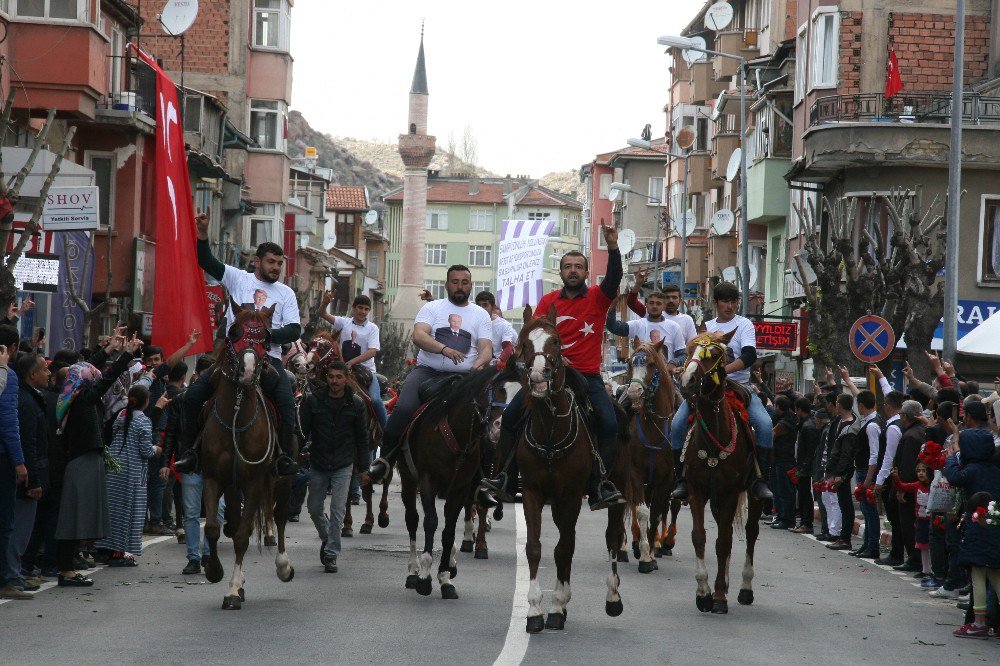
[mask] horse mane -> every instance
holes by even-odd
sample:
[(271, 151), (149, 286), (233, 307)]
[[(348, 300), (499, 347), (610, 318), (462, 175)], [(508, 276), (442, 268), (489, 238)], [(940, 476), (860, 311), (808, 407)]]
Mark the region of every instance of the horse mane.
[(335, 346), (338, 341), (340, 336), (339, 332), (334, 334), (332, 331), (321, 330), (317, 330), (312, 339), (317, 339), (317, 338), (325, 340)]
[(451, 384), (427, 409), (427, 419), (439, 419), (450, 411), (455, 403), (463, 403), (475, 398), (497, 375), (496, 370), (488, 366), (462, 376)]

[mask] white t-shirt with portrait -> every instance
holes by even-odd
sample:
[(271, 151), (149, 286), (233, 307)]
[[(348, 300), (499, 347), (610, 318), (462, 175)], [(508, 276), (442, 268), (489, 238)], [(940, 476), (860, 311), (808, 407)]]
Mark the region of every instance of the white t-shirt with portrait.
[(692, 317), (687, 314), (679, 312), (673, 316), (665, 312), (663, 313), (664, 319), (669, 319), (678, 324), (681, 330), (683, 339), (685, 344), (687, 343), (697, 335), (697, 331)]
[(629, 328), (628, 339), (638, 338), (641, 343), (656, 343), (663, 339), (663, 355), (668, 361), (672, 361), (677, 351), (685, 348), (685, 343), (682, 332), (679, 326), (671, 320), (665, 317), (663, 321), (657, 322), (651, 321), (647, 318), (632, 320), (625, 322)]
[(469, 373), (478, 353), (478, 344), (480, 339), (492, 340), (493, 328), (491, 317), (484, 309), (470, 302), (463, 306), (456, 305), (447, 299), (440, 299), (425, 304), (418, 313), (415, 319), (415, 324), (421, 323), (429, 325), (431, 337), (446, 346), (457, 350), (465, 355), (465, 360), (457, 365), (450, 359), (440, 353), (431, 353), (421, 349), (417, 356), (417, 364), (439, 371)]
[(512, 325), (502, 317), (498, 315), (492, 316), (492, 343), (493, 347), (492, 352), (494, 358), (498, 358), (502, 352), (502, 343), (507, 342), (514, 343), (517, 338), (517, 334)]
[[(728, 345), (729, 351), (727, 362), (731, 362), (740, 356), (743, 347), (756, 347), (755, 329), (751, 321), (743, 316), (735, 315), (733, 319), (721, 324), (716, 318), (706, 322), (706, 331), (713, 333), (720, 333), (724, 334), (735, 329), (734, 334)], [(750, 381), (750, 368), (728, 374), (728, 378), (741, 384), (748, 385)]]
[[(278, 329), (290, 324), (300, 324), (299, 308), (294, 292), (289, 286), (279, 282), (268, 282), (260, 280), (253, 274), (227, 264), (221, 281), (233, 300), (242, 307), (257, 310), (275, 305), (275, 309), (271, 319), (271, 329)], [(272, 344), (268, 352), (273, 357), (281, 359), (281, 346)], [(235, 315), (229, 307), (226, 314), (227, 322), (227, 329), (235, 322)]]
[[(353, 318), (335, 316), (332, 325), (332, 331), (340, 333), (339, 340), (342, 355), (345, 362), (363, 354), (371, 349), (380, 350), (380, 332), (378, 326), (372, 322), (367, 320), (362, 324), (357, 324)], [(360, 363), (372, 372), (376, 372), (375, 358), (373, 357)]]

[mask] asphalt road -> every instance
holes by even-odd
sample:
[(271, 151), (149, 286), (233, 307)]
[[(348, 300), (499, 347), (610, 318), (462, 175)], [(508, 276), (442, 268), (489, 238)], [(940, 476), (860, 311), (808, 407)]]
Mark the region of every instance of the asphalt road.
[[(604, 514), (582, 513), (572, 579), (573, 593), (566, 630), (529, 636), (524, 632), (526, 600), (514, 594), (518, 579), (517, 518), (510, 509), (489, 535), (490, 560), (478, 560), (459, 552), (458, 600), (442, 600), (437, 585), (429, 598), (404, 588), (408, 550), (399, 496), (392, 497), (390, 527), (346, 540), (338, 574), (325, 574), (318, 560), (318, 540), (310, 521), (290, 525), (290, 556), (296, 572), (293, 582), (281, 583), (274, 574), (274, 552), (252, 550), (248, 556), (246, 602), (240, 611), (220, 610), (232, 564), (231, 545), (226, 540), (222, 557), (228, 573), (222, 584), (208, 585), (201, 576), (181, 576), (186, 550), (171, 539), (149, 546), (136, 569), (99, 569), (91, 589), (53, 588), (41, 590), (33, 601), (0, 603), (0, 652), (4, 664), (233, 663), (439, 663), (443, 664), (544, 663), (655, 664), (749, 663), (775, 664), (817, 662), (828, 664), (1000, 663), (1000, 640), (955, 639), (950, 632), (963, 618), (952, 602), (931, 599), (906, 577), (829, 550), (809, 538), (764, 528), (758, 544), (754, 606), (738, 606), (732, 593), (729, 616), (698, 613), (695, 604), (694, 558), (688, 535), (690, 520), (684, 510), (674, 557), (660, 559), (657, 573), (638, 574), (635, 561), (620, 566), (625, 613), (614, 619), (605, 614)], [(548, 610), (556, 577), (551, 555), (556, 536), (550, 521), (543, 530), (543, 608)], [(734, 555), (730, 579), (737, 588), (743, 552)]]

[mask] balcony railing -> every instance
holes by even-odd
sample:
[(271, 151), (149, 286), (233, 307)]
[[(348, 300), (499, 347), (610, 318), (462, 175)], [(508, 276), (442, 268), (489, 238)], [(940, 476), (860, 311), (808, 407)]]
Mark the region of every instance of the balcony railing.
[(143, 62), (126, 56), (109, 56), (109, 85), (104, 107), (109, 109), (141, 112), (150, 118), (155, 118), (155, 89), (156, 81), (154, 71)]
[[(810, 126), (842, 122), (893, 122), (939, 124), (950, 124), (952, 95), (946, 94), (925, 93), (921, 94), (898, 94), (888, 99), (882, 94), (837, 95), (820, 97), (813, 104), (810, 111)], [(962, 124), (974, 125), (987, 124), (1000, 124), (1000, 97), (989, 97), (969, 92), (962, 95)]]

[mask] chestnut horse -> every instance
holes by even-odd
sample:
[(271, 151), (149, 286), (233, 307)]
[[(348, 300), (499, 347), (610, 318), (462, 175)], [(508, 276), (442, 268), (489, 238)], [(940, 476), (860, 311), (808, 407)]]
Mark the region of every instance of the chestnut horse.
[[(701, 612), (728, 613), (729, 566), (734, 528), (739, 530), (745, 517), (746, 553), (738, 602), (746, 606), (754, 602), (752, 589), (754, 548), (758, 535), (762, 501), (748, 496), (747, 489), (755, 463), (752, 435), (745, 417), (745, 404), (726, 381), (725, 368), (728, 343), (733, 335), (732, 331), (724, 335), (713, 333), (699, 335), (689, 343), (687, 364), (681, 378), (682, 390), (687, 387), (694, 393), (690, 397), (692, 419), (683, 454), (693, 524), (692, 539), (696, 553), (697, 607)], [(717, 568), (714, 591), (708, 586), (708, 571), (704, 560), (706, 540), (704, 508), (707, 502), (718, 527), (716, 542)]]
[[(557, 314), (554, 306), (545, 317), (531, 318), (531, 307), (524, 310), (524, 325), (518, 338), (517, 363), (523, 368), (522, 389), (525, 393), (526, 426), (517, 446), (516, 456), (523, 481), (523, 509), (527, 531), (526, 554), (529, 567), (530, 583), (527, 598), (529, 606), (526, 629), (530, 633), (540, 632), (543, 628), (559, 630), (564, 628), (567, 617), (567, 606), (571, 596), (570, 578), (576, 542), (576, 527), (593, 463), (600, 464), (584, 411), (576, 396), (587, 394), (580, 375), (566, 368), (561, 352), (561, 340), (557, 328)], [(538, 574), (541, 551), (542, 510), (546, 501), (550, 501), (553, 520), (559, 532), (559, 538), (554, 550), (557, 577), (552, 608), (543, 621), (541, 605), (543, 596)], [(615, 618), (623, 612), (623, 604), (619, 591), (620, 579), (617, 572), (617, 555), (624, 538), (624, 504), (608, 508), (608, 525), (605, 536), (610, 572), (607, 578), (606, 614)], [(611, 477), (628, 501), (631, 495), (628, 471), (627, 443), (620, 440), (617, 461)], [(578, 392), (566, 385), (572, 376), (579, 379)]]
[(278, 578), (285, 582), (291, 581), (295, 573), (285, 549), (285, 532), (291, 483), (291, 478), (276, 479), (272, 471), (272, 463), (277, 453), (277, 432), (275, 411), (264, 398), (259, 385), (260, 374), (268, 361), (265, 334), (270, 325), (274, 307), (253, 311), (231, 302), (236, 322), (229, 329), (226, 342), (216, 361), (213, 377), (215, 392), (204, 408), (205, 423), (201, 433), (202, 469), (204, 480), (203, 495), (206, 513), (205, 534), (210, 546), (210, 554), (205, 569), (206, 578), (213, 583), (220, 581), (224, 573), (218, 554), (219, 527), (217, 516), (219, 498), (225, 496), (226, 535), (232, 537), (235, 551), (235, 564), (229, 590), (222, 608), (236, 610), (245, 602), (243, 562), (251, 534), (256, 531), (259, 540), (264, 537), (272, 523), (276, 523), (278, 552), (275, 561)]
[(675, 393), (672, 375), (663, 356), (662, 340), (653, 344), (636, 342), (635, 350), (628, 360), (626, 374), (627, 393), (634, 415), (630, 422), (632, 474), (638, 475), (640, 492), (634, 499), (632, 510), (633, 553), (639, 560), (638, 569), (639, 573), (650, 573), (658, 568), (651, 547), (662, 548), (658, 540), (657, 529), (661, 520), (670, 513), (670, 493), (674, 483), (673, 459), (670, 447), (669, 428), (675, 409)]

